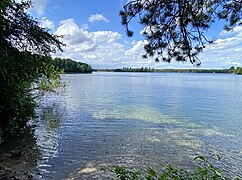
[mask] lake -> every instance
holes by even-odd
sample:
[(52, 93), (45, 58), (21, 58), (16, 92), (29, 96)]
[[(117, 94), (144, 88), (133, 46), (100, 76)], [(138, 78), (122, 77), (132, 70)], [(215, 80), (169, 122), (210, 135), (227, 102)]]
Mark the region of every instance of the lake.
[[(145, 167), (152, 167), (156, 169), (162, 169), (166, 164), (170, 163), (179, 168), (191, 171), (196, 163), (193, 159), (198, 155), (204, 155), (217, 166), (224, 169), (224, 173), (232, 177), (242, 177), (242, 76), (223, 74), (163, 73), (127, 73), (97, 72), (92, 74), (67, 74), (61, 77), (67, 84), (66, 90), (58, 95), (50, 95), (39, 103), (37, 110), (37, 118), (32, 123), (37, 125), (34, 132), (30, 133), (33, 138), (26, 137), (21, 140), (12, 139), (12, 146), (6, 143), (1, 145), (1, 154), (8, 153), (18, 142), (18, 147), (23, 151), (22, 156), (18, 160), (5, 157), (5, 161), (9, 161), (8, 163), (18, 169), (32, 171), (36, 178), (47, 179), (102, 179), (109, 178), (110, 174), (99, 170), (99, 168), (117, 165), (139, 169), (145, 169)], [(223, 156), (221, 162), (214, 161), (214, 153)]]

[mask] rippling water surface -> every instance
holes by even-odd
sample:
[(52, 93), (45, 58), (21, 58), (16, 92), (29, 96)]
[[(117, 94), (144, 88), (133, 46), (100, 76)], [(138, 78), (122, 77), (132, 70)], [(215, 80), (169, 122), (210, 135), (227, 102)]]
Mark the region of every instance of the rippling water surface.
[(38, 108), (37, 128), (34, 135), (35, 139), (32, 147), (35, 151), (30, 153), (33, 160), (26, 160), (34, 173), (38, 172), (38, 177), (48, 179), (103, 179), (108, 178), (109, 174), (102, 172), (99, 168), (115, 165), (120, 165), (139, 169), (150, 166), (158, 169), (169, 162), (180, 168), (188, 170), (194, 166), (194, 157), (199, 154), (208, 157), (218, 153), (224, 157), (217, 165), (223, 168), (225, 173), (233, 177), (242, 177), (242, 76), (219, 74), (185, 74), (151, 73), (94, 73), (85, 75), (81, 74), (68, 74), (61, 77), (68, 85), (64, 93), (57, 95), (52, 95), (46, 100), (41, 102)]

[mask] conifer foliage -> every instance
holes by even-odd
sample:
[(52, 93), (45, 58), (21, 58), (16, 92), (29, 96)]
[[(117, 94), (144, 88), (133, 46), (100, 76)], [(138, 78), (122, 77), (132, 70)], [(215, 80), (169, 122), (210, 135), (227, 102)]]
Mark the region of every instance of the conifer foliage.
[(185, 61), (189, 60), (193, 65), (200, 65), (201, 63), (198, 57), (198, 54), (203, 51), (207, 44), (214, 42), (205, 36), (205, 33), (215, 21), (224, 20), (225, 24), (224, 29), (228, 31), (241, 24), (242, 14), (242, 0), (131, 0), (125, 5), (120, 13), (122, 19), (122, 23), (126, 29), (127, 36), (132, 36), (133, 32), (129, 27), (132, 20), (138, 18), (138, 21), (144, 26), (143, 34), (149, 42), (144, 47), (146, 53), (143, 58), (146, 58), (152, 56), (156, 57), (156, 61), (160, 61), (171, 62), (171, 60), (181, 61)]

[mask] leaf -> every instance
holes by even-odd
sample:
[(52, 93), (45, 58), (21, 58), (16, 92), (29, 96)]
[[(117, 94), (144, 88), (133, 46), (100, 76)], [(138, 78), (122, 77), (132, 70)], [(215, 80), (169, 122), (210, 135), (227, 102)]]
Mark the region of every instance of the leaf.
[(160, 180), (167, 180), (168, 178), (167, 174), (164, 174), (160, 175), (161, 176), (157, 179)]
[(156, 173), (152, 168), (148, 168), (148, 174), (152, 176), (152, 177), (156, 177), (157, 175)]
[(217, 176), (221, 177), (222, 176), (221, 172), (215, 169), (214, 171)]
[(217, 159), (220, 161), (222, 158), (223, 157), (218, 154), (216, 154)]
[(197, 166), (196, 165), (195, 172), (198, 173), (199, 173), (203, 171), (203, 169), (201, 167)]
[(196, 160), (199, 159), (197, 160), (202, 160), (204, 163), (206, 160), (204, 156), (198, 156), (193, 159)]
[(173, 179), (176, 180), (180, 180), (180, 177), (176, 176), (174, 176)]

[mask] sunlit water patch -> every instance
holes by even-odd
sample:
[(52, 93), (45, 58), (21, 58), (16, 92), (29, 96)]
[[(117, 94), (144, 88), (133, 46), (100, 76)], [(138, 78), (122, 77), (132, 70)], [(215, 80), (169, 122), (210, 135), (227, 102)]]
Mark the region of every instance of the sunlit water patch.
[(223, 156), (221, 163), (214, 163), (224, 170), (224, 172), (232, 177), (242, 177), (242, 129), (242, 77), (233, 75), (201, 74), (121, 73), (95, 73), (86, 75), (74, 74), (61, 77), (68, 85), (66, 91), (62, 94), (50, 96), (46, 101), (40, 103), (37, 112), (38, 116), (34, 135), (35, 141), (32, 142), (34, 149), (33, 161), (30, 170), (42, 179), (107, 179), (111, 175), (99, 169), (115, 165), (120, 165), (137, 169), (143, 169), (150, 166), (160, 170), (166, 163), (171, 163), (182, 169), (191, 170), (194, 165), (194, 157), (198, 155), (204, 155), (213, 161), (212, 154), (219, 154)]

